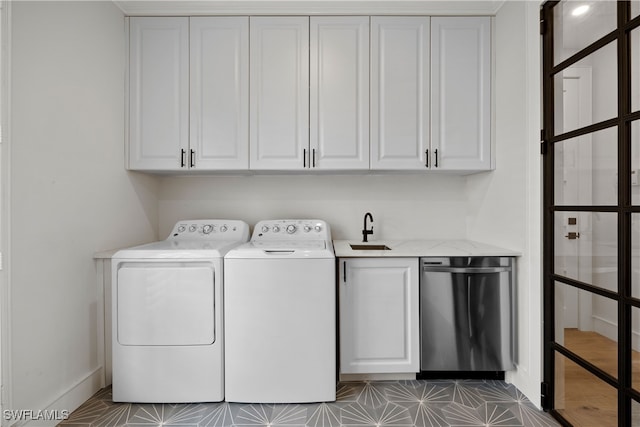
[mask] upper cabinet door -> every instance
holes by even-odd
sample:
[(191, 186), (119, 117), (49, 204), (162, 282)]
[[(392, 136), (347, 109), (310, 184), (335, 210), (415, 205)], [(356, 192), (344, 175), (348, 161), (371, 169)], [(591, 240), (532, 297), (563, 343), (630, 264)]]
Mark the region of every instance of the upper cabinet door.
[(310, 131), (311, 167), (321, 169), (369, 169), (369, 17), (310, 17)]
[(274, 170), (301, 169), (308, 166), (309, 130), (309, 17), (250, 17), (250, 169)]
[(491, 21), (489, 17), (434, 17), (431, 22), (432, 28), (432, 36), (431, 71), (432, 75), (431, 136), (432, 151), (438, 150), (438, 169), (455, 170), (486, 170), (491, 169), (491, 45)]
[(157, 18), (135, 17), (130, 19), (129, 130), (129, 168), (143, 170), (179, 170), (186, 165), (183, 154), (188, 149), (189, 123), (189, 18)]
[(429, 17), (371, 17), (371, 169), (415, 169), (424, 170), (426, 166), (426, 152), (429, 146), (429, 56), (430, 42)]
[(195, 17), (190, 19), (190, 151), (190, 159), (194, 159), (191, 166), (199, 170), (249, 169), (249, 137), (248, 87), (249, 83), (249, 17)]

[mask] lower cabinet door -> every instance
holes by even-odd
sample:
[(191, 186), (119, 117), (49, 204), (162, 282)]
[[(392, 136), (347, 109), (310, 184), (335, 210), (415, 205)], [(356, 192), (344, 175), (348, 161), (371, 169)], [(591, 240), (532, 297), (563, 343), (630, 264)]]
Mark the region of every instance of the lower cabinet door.
[(339, 291), (340, 329), (340, 372), (344, 374), (377, 373), (414, 373), (419, 371), (419, 279), (417, 258), (350, 258), (340, 260), (340, 287)]

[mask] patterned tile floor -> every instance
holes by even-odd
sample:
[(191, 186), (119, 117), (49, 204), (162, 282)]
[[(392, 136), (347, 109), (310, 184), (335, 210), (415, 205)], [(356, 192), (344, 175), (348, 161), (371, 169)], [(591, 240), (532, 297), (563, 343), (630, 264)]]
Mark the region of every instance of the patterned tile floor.
[(111, 388), (102, 389), (58, 426), (105, 426), (181, 426), (251, 427), (272, 426), (345, 427), (384, 426), (425, 427), (448, 426), (507, 426), (550, 427), (559, 425), (550, 415), (538, 410), (513, 386), (500, 381), (486, 380), (415, 380), (409, 381), (374, 382), (345, 382), (338, 385), (336, 402), (311, 404), (238, 404), (234, 403), (178, 404), (124, 404), (111, 402)]

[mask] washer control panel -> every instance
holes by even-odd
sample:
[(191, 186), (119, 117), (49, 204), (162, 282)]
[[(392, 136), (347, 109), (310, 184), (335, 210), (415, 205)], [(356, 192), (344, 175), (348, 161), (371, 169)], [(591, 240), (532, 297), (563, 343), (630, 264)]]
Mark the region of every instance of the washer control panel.
[(167, 239), (180, 240), (244, 240), (248, 239), (249, 227), (245, 222), (237, 220), (219, 220), (190, 220), (180, 221), (175, 224), (171, 233)]
[(329, 227), (324, 220), (265, 220), (260, 222), (255, 226), (251, 240), (255, 241), (262, 240), (331, 240), (331, 236)]

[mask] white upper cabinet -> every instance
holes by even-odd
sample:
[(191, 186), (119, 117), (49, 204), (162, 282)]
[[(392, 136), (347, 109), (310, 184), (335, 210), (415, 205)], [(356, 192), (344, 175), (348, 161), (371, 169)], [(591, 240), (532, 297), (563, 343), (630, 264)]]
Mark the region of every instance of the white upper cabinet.
[(130, 50), (129, 169), (167, 171), (247, 169), (249, 165), (248, 154), (248, 86), (249, 34), (248, 17), (201, 17), (195, 18), (135, 17), (130, 19)]
[(186, 162), (189, 139), (189, 18), (145, 18), (130, 18), (129, 124), (129, 168), (141, 170), (180, 170), (182, 161)]
[(249, 17), (192, 17), (190, 23), (190, 167), (203, 170), (247, 169), (249, 165), (249, 87)]
[(429, 145), (429, 86), (430, 17), (371, 17), (371, 169), (426, 170), (426, 156)]
[(369, 169), (369, 17), (310, 17), (310, 161), (308, 162), (311, 168), (322, 169)]
[(489, 17), (434, 17), (431, 21), (432, 46), (431, 55), (432, 94), (431, 111), (431, 145), (433, 153), (432, 168), (451, 170), (488, 170), (492, 168), (491, 155), (491, 22)]
[(301, 169), (308, 166), (309, 129), (309, 17), (250, 17), (250, 168), (261, 170), (282, 170)]
[(214, 16), (210, 17), (129, 17), (128, 132), (128, 169), (149, 171), (302, 170), (445, 170), (466, 173), (493, 169), (491, 138), (491, 17), (359, 16), (271, 16), (249, 17)]

